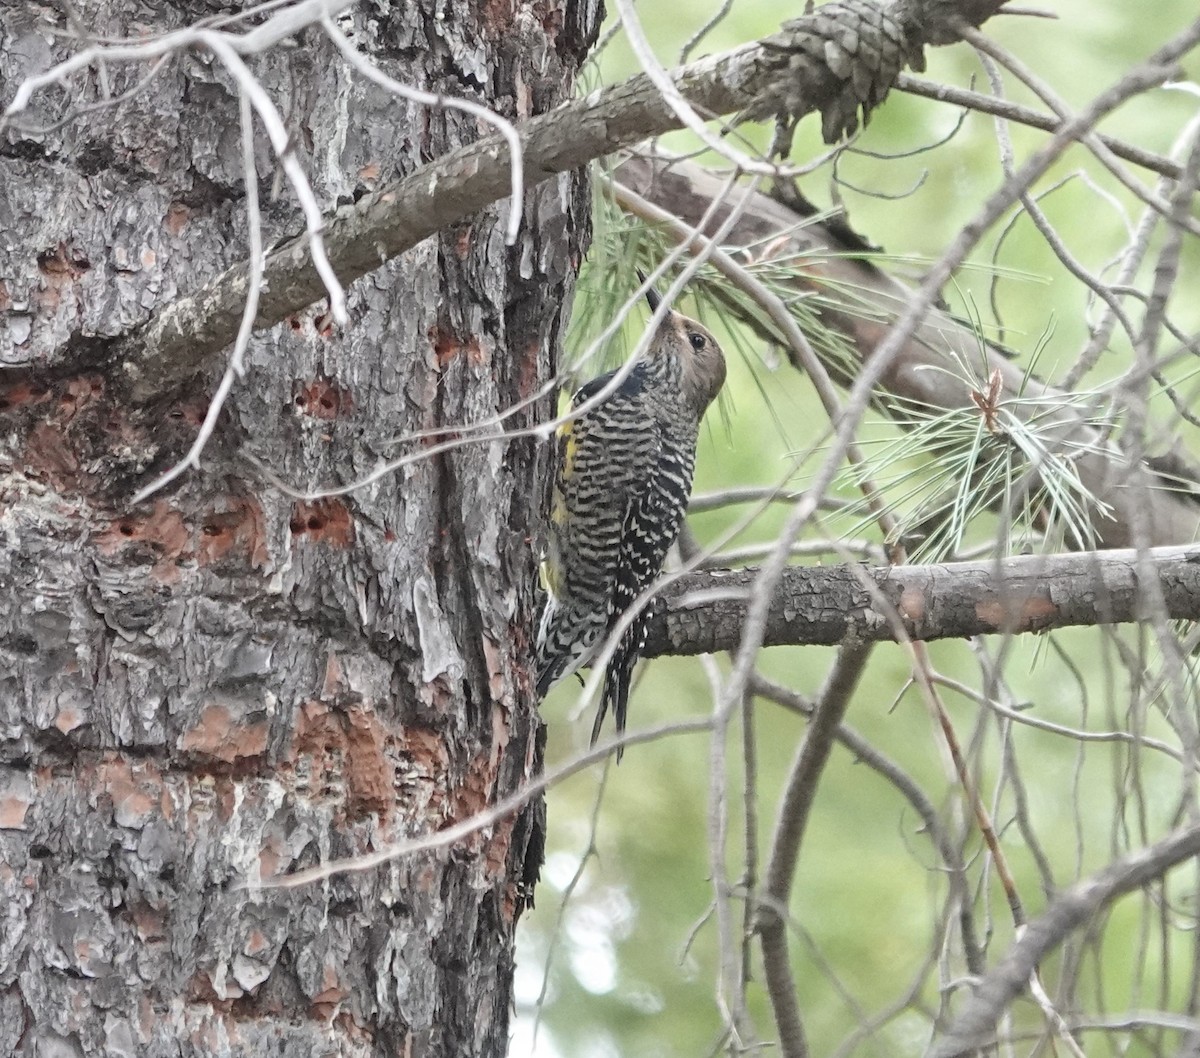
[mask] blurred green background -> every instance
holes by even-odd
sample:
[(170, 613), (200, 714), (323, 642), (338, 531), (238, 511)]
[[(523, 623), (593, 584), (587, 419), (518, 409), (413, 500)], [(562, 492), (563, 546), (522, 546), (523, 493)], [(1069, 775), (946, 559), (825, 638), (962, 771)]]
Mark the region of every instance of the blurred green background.
[[(514, 1056), (679, 1058), (712, 1053), (720, 1034), (708, 832), (709, 738), (691, 734), (634, 747), (618, 768), (578, 775), (548, 795), (549, 846), (535, 911), (525, 916), (519, 938)], [(836, 747), (818, 795), (793, 894), (791, 952), (813, 1054), (922, 1054), (939, 996), (928, 980), (920, 991), (925, 1013), (906, 1011), (864, 1041), (847, 1041), (856, 1028), (906, 995), (935, 943), (947, 887), (918, 818), (891, 786)], [(949, 691), (945, 698), (971, 754), (1030, 914), (1044, 907), (1046, 884), (1015, 821), (1018, 806), (1003, 776), (1016, 767), (1028, 799), (1027, 816), (1059, 888), (1109, 861), (1118, 850), (1161, 835), (1179, 802), (1180, 768), (1168, 755), (1112, 743), (1085, 743), (1017, 726), (1006, 758), (995, 724), (979, 725), (979, 706)], [(983, 115), (961, 115), (951, 106), (893, 93), (855, 146), (887, 157), (849, 153), (840, 160), (836, 190), (827, 167), (801, 180), (804, 192), (821, 206), (842, 199), (852, 226), (896, 259), (893, 269), (916, 278), (1003, 180), (993, 122)], [(996, 17), (984, 28), (1074, 107), (1081, 107), (1197, 17), (1196, 0), (1046, 0), (1057, 19)], [(722, 335), (731, 368), (723, 414), (712, 412), (702, 433), (695, 493), (780, 480), (825, 420), (807, 380), (754, 341)], [(995, 326), (990, 307), (993, 280), (1006, 342), (1024, 362), (1044, 343), (1037, 371), (1058, 378), (1086, 343), (1092, 305), (1027, 218), (1019, 218), (993, 259), (999, 228), (988, 234), (948, 297), (956, 308)], [(1041, 719), (1092, 730), (1137, 729), (1170, 740), (1163, 718), (1131, 704), (1128, 668), (1155, 663), (1153, 645), (1128, 628), (1117, 633), (1080, 630), (1007, 644), (1003, 666), (1014, 701)], [(909, 683), (909, 663), (898, 647), (878, 647), (847, 721), (918, 780), (952, 826), (962, 826), (963, 808), (933, 721)], [(1118, 903), (1089, 960), (1109, 1012), (1146, 1006), (1183, 1011), (1191, 986), (1181, 935), (1150, 936), (1155, 910), (1139, 897)], [(1138, 215), (1130, 196), (1078, 146), (1037, 187), (1048, 195), (1042, 204), (1067, 248), (1097, 274), (1124, 244)], [(629, 709), (632, 728), (712, 711), (712, 687), (698, 658), (644, 663)], [(802, 718), (761, 700), (755, 709), (759, 854), (770, 838), (780, 791), (805, 726)], [(1198, 110), (1200, 96), (1157, 89), (1123, 107), (1102, 130), (1165, 154)], [(673, 67), (685, 42), (720, 6), (642, 1), (638, 14), (661, 62)], [(692, 57), (761, 37), (803, 9), (764, 0), (737, 0)], [(975, 835), (968, 842), (973, 882), (983, 890), (976, 920), (994, 963), (1013, 936), (1011, 918)], [(576, 716), (577, 682), (557, 687), (544, 705), (551, 765), (585, 749), (592, 715)], [(804, 695), (815, 695), (834, 655), (828, 648), (772, 649), (761, 655), (762, 670)], [(729, 878), (743, 874), (742, 734), (736, 721), (731, 729)], [(969, 48), (929, 51), (929, 79), (986, 91), (986, 78)], [(930, 648), (938, 671), (978, 687), (980, 666), (970, 643), (944, 642)], [(1177, 439), (1200, 454), (1195, 432), (1161, 396), (1151, 403), (1157, 449)], [(619, 32), (589, 72), (589, 84), (614, 83), (638, 68)], [(689, 523), (700, 543), (712, 543), (739, 523), (745, 507), (693, 516)], [(1099, 386), (1129, 368), (1131, 350), (1119, 331), (1086, 383)], [(1142, 1037), (1088, 1037), (1089, 1055), (1157, 1053)], [(759, 1037), (773, 1039), (773, 1022), (756, 966), (748, 993)], [(768, 509), (732, 543), (770, 542), (786, 512)], [(810, 116), (796, 134), (794, 161), (821, 153), (817, 124)], [(1174, 298), (1171, 317), (1186, 332), (1200, 327), (1200, 301)], [(1018, 162), (1045, 141), (1045, 134), (1012, 126)], [(1187, 358), (1173, 370), (1185, 403), (1196, 406)], [(1188, 289), (1196, 290), (1200, 266), (1194, 245), (1187, 248)], [(890, 437), (896, 428), (874, 419), (864, 436)], [(1007, 78), (1010, 97), (1034, 105), (1028, 93)], [(594, 848), (566, 903), (563, 896), (592, 844)], [(596, 282), (585, 270), (578, 295), (581, 304)], [(834, 537), (849, 526), (827, 521), (823, 531)], [(769, 129), (746, 130), (765, 147)], [(665, 144), (683, 150), (690, 142), (680, 135)], [(1195, 55), (1186, 74), (1200, 75)]]

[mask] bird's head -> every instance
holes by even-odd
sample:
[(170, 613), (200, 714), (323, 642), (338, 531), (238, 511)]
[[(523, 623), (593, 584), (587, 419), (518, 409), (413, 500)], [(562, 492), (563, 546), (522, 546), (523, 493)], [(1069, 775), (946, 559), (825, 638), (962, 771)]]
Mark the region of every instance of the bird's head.
[[(662, 362), (678, 380), (681, 395), (699, 419), (721, 389), (726, 379), (726, 364), (723, 352), (710, 331), (700, 323), (678, 312), (670, 311), (662, 321), (646, 354), (649, 360)], [(656, 311), (662, 299), (653, 288), (647, 288), (646, 296), (652, 311)]]

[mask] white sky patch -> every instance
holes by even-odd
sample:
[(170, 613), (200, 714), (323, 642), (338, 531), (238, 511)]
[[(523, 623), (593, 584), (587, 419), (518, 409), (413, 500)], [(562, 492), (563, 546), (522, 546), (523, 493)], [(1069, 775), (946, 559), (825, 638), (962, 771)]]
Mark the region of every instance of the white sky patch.
[[(561, 892), (567, 887), (578, 868), (579, 862), (579, 856), (566, 852), (555, 852), (548, 855), (543, 865), (542, 874), (542, 880), (549, 883), (554, 889)], [(577, 894), (586, 887), (586, 876), (580, 882), (576, 889)]]
[(519, 1014), (512, 1020), (508, 1058), (565, 1058), (555, 1044), (551, 1033), (544, 1023), (539, 1027), (535, 1043), (533, 1032), (535, 1018), (530, 1014)]
[(570, 962), (572, 970), (581, 987), (595, 995), (609, 994), (615, 988), (616, 982), (617, 965), (614, 947), (608, 933), (572, 928)]

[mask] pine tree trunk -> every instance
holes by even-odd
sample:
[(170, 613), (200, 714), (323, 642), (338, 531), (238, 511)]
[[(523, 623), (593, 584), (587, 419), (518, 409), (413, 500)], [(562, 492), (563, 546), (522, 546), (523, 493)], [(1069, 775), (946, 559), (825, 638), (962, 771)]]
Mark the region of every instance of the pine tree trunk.
[[(351, 325), (341, 334), (319, 305), (258, 336), (202, 467), (137, 509), (128, 497), (185, 451), (207, 406), (211, 377), (145, 408), (130, 405), (103, 344), (248, 254), (237, 86), (213, 55), (195, 49), (173, 56), (138, 94), (52, 127), (75, 109), (134, 88), (150, 64), (96, 64), (38, 95), (18, 126), (0, 132), (0, 685), (0, 1055), (502, 1055), (506, 1052), (515, 926), (540, 865), (543, 821), (538, 804), (452, 848), (300, 889), (247, 892), (238, 885), (455, 824), (515, 788), (540, 767), (539, 725), (528, 674), (542, 455), (535, 441), (495, 439), (415, 462), (345, 496), (298, 503), (267, 484), (249, 458), (301, 489), (352, 483), (386, 457), (429, 447), (388, 443), (401, 434), (479, 422), (529, 397), (547, 377), (563, 335), (590, 205), (583, 176), (553, 179), (527, 195), (521, 241), (504, 246), (505, 203), (399, 257), (349, 289)], [(342, 19), (358, 46), (401, 82), (480, 101), (517, 120), (564, 100), (601, 17), (598, 0), (380, 2)], [(473, 116), (401, 102), (348, 71), (318, 27), (248, 62), (277, 105), (323, 207), (329, 209), (484, 132)], [(0, 6), (0, 107), (22, 80), (83, 47), (67, 30), (138, 39), (226, 11), (204, 0), (76, 0), (70, 23), (55, 4)], [(302, 220), (260, 128), (257, 158), (267, 240), (300, 232)], [(506, 422), (520, 427), (551, 410), (545, 399)]]

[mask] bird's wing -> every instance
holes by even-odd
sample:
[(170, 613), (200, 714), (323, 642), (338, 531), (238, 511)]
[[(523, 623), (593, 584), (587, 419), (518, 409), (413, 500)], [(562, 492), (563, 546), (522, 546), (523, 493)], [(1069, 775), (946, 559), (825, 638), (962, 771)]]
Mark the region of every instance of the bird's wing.
[[(632, 372), (604, 402), (560, 427), (557, 437), (558, 472), (552, 497), (549, 548), (543, 576), (551, 595), (539, 633), (539, 691), (544, 692), (552, 683), (585, 665), (610, 621), (627, 513), (657, 458), (653, 416), (640, 397), (641, 377)], [(577, 393), (572, 404), (575, 409), (611, 382), (612, 374), (594, 380)]]
[[(611, 598), (606, 637), (613, 632), (628, 610), (657, 579), (668, 551), (678, 536), (690, 492), (693, 463), (690, 455), (667, 443), (661, 428), (650, 431), (653, 442), (644, 446), (644, 457), (636, 483), (629, 493), (622, 522), (620, 548)], [(611, 704), (618, 733), (624, 730), (631, 675), (645, 640), (647, 611), (644, 606), (621, 635), (608, 666), (603, 697), (593, 728), (593, 742), (598, 735), (605, 714)]]

